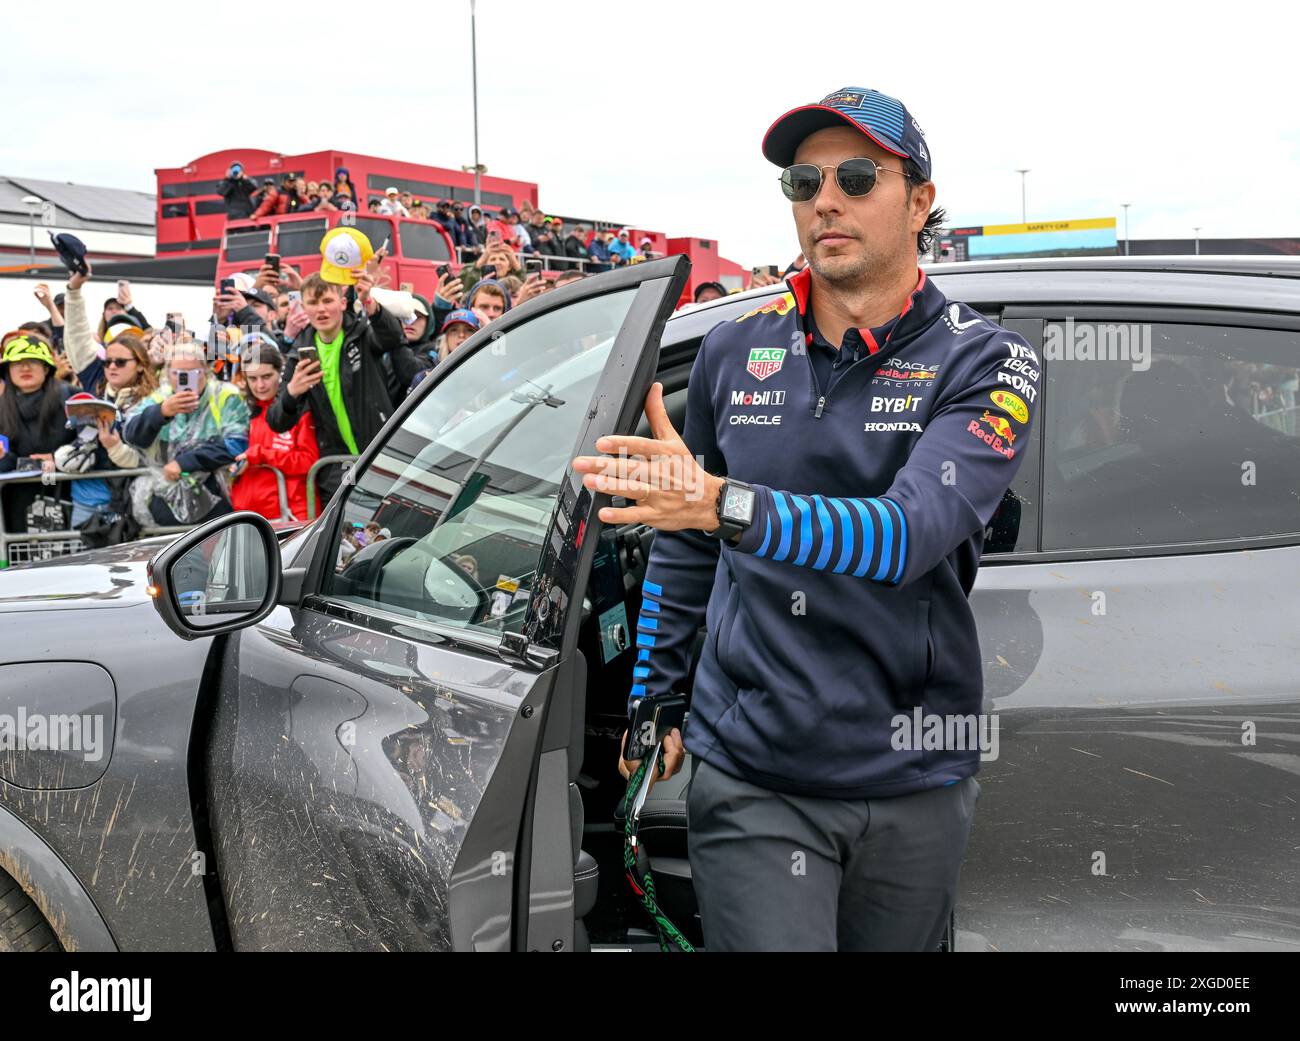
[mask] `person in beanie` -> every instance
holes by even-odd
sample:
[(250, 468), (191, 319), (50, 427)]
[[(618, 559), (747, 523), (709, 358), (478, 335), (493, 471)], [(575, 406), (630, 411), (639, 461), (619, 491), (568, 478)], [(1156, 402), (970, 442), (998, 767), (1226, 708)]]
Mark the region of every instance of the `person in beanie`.
[(510, 293), (503, 283), (494, 278), (484, 278), (472, 286), (465, 296), (464, 307), (472, 311), (484, 326), (509, 311), (512, 305)]

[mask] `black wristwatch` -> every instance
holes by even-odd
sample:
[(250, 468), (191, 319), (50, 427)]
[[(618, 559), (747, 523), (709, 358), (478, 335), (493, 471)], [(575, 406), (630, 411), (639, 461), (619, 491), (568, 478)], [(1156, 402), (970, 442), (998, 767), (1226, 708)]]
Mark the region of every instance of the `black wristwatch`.
[(719, 526), (713, 530), (703, 532), (707, 537), (721, 539), (730, 539), (746, 530), (753, 520), (756, 493), (750, 485), (731, 479), (725, 479), (719, 493), (716, 505), (716, 511), (720, 520)]

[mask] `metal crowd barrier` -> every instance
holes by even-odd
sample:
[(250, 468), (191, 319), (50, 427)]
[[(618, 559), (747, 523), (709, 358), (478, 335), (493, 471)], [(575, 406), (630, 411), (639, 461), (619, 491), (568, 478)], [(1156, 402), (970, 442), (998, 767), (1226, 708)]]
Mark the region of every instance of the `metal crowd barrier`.
[[(344, 464), (353, 464), (358, 456), (347, 454), (334, 454), (320, 457), (309, 470), (306, 476), (306, 486), (307, 522), (312, 521), (316, 519), (318, 508), (317, 477), (320, 470), (327, 465)], [(345, 465), (344, 471), (349, 467)]]
[[(40, 484), (47, 487), (76, 480), (131, 478), (146, 475), (153, 472), (149, 467), (79, 473), (49, 472), (0, 480), (0, 567), (69, 555), (84, 549), (79, 529), (71, 528), (47, 532), (10, 532), (6, 529), (3, 508), (3, 493), (6, 486), (20, 484)], [(282, 472), (268, 464), (258, 464), (247, 469), (267, 469), (272, 471), (276, 479), (281, 521), (296, 521), (288, 501), (286, 480)], [(188, 530), (195, 525), (149, 526), (140, 528), (139, 539), (168, 534), (177, 534)], [(11, 559), (12, 546), (24, 546), (26, 550), (18, 555), (27, 559)], [(40, 543), (51, 543), (46, 552), (34, 553)], [(71, 513), (71, 502), (64, 505)]]

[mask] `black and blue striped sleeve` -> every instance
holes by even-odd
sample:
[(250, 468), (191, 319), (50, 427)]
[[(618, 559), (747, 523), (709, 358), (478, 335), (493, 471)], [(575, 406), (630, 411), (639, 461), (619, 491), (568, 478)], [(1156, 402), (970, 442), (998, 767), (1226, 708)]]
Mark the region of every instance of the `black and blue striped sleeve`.
[(738, 541), (737, 550), (779, 562), (896, 585), (903, 575), (909, 549), (907, 517), (899, 504), (888, 497), (844, 497), (790, 493), (757, 485), (754, 520)]

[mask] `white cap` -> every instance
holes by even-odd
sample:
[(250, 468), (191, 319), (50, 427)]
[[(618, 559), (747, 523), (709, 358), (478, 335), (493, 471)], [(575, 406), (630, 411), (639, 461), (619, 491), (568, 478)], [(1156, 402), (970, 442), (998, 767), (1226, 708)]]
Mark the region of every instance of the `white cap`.
[(388, 195), (399, 195), (400, 193), (396, 187), (391, 186), (386, 189), (385, 194)]

